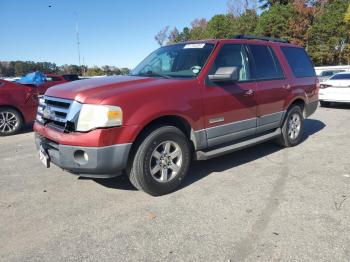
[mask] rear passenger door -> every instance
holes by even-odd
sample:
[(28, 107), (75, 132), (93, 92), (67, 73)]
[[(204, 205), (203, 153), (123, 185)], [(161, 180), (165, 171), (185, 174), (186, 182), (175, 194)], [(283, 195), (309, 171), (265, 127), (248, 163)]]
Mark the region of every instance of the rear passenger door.
[(249, 44), (248, 48), (252, 63), (252, 73), (253, 77), (257, 82), (256, 96), (255, 96), (257, 104), (257, 133), (268, 131), (276, 128), (280, 126), (284, 115), (284, 105), (289, 93), (290, 86), (287, 80), (277, 57), (272, 48), (269, 45)]

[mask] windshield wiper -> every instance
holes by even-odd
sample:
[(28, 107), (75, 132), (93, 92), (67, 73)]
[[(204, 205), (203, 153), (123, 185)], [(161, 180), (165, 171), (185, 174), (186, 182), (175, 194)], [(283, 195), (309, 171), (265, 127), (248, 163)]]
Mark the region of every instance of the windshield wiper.
[(141, 76), (160, 77), (168, 79), (172, 79), (172, 77), (168, 75), (162, 74), (158, 72), (150, 71), (145, 72), (147, 73), (138, 74)]

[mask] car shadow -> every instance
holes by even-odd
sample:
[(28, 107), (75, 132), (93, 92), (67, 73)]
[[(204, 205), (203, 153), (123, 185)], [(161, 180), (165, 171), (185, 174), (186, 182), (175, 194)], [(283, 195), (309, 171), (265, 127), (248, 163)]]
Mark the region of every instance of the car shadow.
[[(245, 164), (279, 151), (283, 149), (282, 147), (270, 141), (253, 147), (238, 151), (213, 159), (205, 161), (193, 161), (188, 174), (184, 182), (178, 190), (180, 190), (204, 178), (214, 172), (220, 172)], [(91, 179), (101, 185), (108, 188), (127, 190), (136, 190), (125, 175), (108, 179)], [(305, 119), (305, 130), (302, 143), (306, 141), (310, 137), (324, 129), (326, 125), (322, 121), (311, 119)]]
[(136, 189), (131, 183), (127, 177), (126, 175), (122, 175), (116, 177), (105, 179), (100, 179), (79, 177), (78, 179), (81, 180), (91, 180), (104, 187), (109, 188), (123, 190), (128, 190), (128, 191), (132, 190), (136, 190)]
[(331, 103), (331, 104), (323, 108), (334, 109), (350, 109), (350, 104), (348, 103)]
[(34, 123), (31, 123), (27, 124), (24, 126), (19, 134), (24, 134), (33, 132), (33, 129)]

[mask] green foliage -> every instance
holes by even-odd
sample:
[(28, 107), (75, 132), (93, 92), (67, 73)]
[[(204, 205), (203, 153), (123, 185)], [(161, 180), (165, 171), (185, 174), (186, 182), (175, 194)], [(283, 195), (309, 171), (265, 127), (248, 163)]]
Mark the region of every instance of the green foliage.
[(206, 30), (209, 37), (210, 38), (218, 39), (225, 38), (232, 38), (235, 34), (233, 24), (233, 20), (227, 15), (221, 14), (219, 15), (215, 15), (208, 23)]
[(263, 12), (260, 17), (256, 30), (257, 34), (271, 37), (282, 38), (288, 38), (289, 32), (289, 20), (292, 19), (295, 13), (291, 4), (283, 5), (278, 4), (271, 6), (268, 10)]
[(120, 68), (106, 65), (101, 67), (101, 68), (96, 66), (92, 67), (72, 65), (67, 65), (57, 66), (56, 64), (48, 62), (19, 61), (12, 61), (8, 62), (4, 61), (0, 61), (0, 77), (8, 77), (21, 76), (26, 74), (30, 72), (39, 71), (44, 73), (67, 74), (74, 74), (91, 76), (104, 75), (124, 75), (129, 73), (129, 68)]
[(220, 14), (213, 16), (208, 22), (204, 19), (196, 19), (191, 25), (191, 27), (186, 27), (180, 32), (176, 27), (168, 36), (168, 43), (173, 43), (182, 42), (190, 40), (198, 40), (212, 38), (216, 39), (225, 38), (231, 38), (239, 34), (247, 35), (251, 34), (289, 39), (292, 43), (306, 47), (315, 65), (329, 65), (333, 64), (346, 63), (350, 64), (350, 0), (259, 0), (260, 7), (263, 12), (258, 15), (257, 11), (250, 6), (247, 1), (231, 1), (229, 10), (234, 10), (228, 14)]
[(233, 18), (234, 20), (233, 26), (236, 28), (235, 30), (238, 34), (243, 35), (247, 35), (254, 34), (255, 31), (259, 20), (259, 16), (257, 14), (255, 10), (246, 10), (242, 15), (236, 18)]
[(278, 4), (279, 5), (286, 5), (293, 2), (294, 1), (288, 0), (259, 0), (260, 5), (261, 3), (261, 8), (264, 9), (266, 9)]
[(350, 3), (345, 14), (344, 21), (347, 25), (350, 25)]
[(349, 28), (346, 21), (346, 14), (349, 7), (349, 1), (341, 0), (334, 0), (325, 5), (323, 12), (317, 17), (314, 25), (310, 28), (309, 35), (309, 41), (308, 50), (312, 58), (316, 64), (328, 64), (349, 63), (349, 58), (346, 51), (349, 42)]

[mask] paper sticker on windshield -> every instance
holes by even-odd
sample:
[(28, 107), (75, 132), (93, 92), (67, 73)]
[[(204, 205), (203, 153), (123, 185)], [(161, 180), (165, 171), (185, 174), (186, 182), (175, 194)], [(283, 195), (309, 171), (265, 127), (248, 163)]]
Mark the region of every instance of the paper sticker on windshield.
[(190, 49), (199, 48), (203, 48), (205, 45), (205, 43), (200, 43), (202, 44), (186, 44), (184, 47), (184, 49)]

